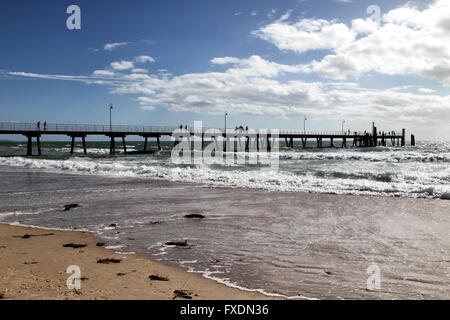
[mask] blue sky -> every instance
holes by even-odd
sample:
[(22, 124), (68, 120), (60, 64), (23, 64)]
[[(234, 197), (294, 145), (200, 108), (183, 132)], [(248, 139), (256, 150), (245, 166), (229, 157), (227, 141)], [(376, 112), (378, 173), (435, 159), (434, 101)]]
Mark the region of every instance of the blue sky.
[[(223, 127), (223, 111), (229, 111), (229, 127), (242, 124), (257, 128), (303, 128), (303, 116), (308, 117), (307, 128), (318, 130), (339, 130), (343, 119), (350, 130), (367, 129), (373, 120), (385, 130), (406, 128), (425, 140), (449, 135), (450, 46), (446, 44), (450, 33), (450, 9), (446, 1), (340, 1), (336, 0), (302, 1), (107, 1), (44, 1), (2, 0), (0, 6), (0, 121), (78, 123), (108, 123), (108, 103), (114, 104), (113, 122), (117, 124), (161, 125), (193, 124), (193, 120), (203, 120), (205, 127)], [(73, 3), (81, 8), (81, 30), (69, 30), (66, 26), (66, 8)], [(374, 27), (376, 22), (366, 10), (373, 3), (380, 8), (380, 24)]]

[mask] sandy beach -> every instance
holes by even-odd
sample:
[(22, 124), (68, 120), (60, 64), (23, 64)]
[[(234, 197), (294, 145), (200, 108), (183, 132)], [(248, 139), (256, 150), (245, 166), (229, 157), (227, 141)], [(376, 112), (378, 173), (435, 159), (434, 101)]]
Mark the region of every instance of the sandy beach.
[[(53, 173), (39, 170), (0, 166), (0, 201), (3, 205), (0, 209), (0, 291), (6, 299), (173, 299), (176, 292), (198, 299), (263, 299), (268, 297), (256, 291), (240, 290), (246, 288), (286, 298), (337, 299), (448, 299), (448, 254), (450, 246), (448, 235), (449, 217), (447, 213), (450, 203), (444, 200), (285, 192), (235, 188), (213, 188), (203, 185), (156, 180)], [(65, 283), (70, 275), (66, 271), (70, 265), (80, 266), (81, 290), (68, 290)], [(381, 272), (381, 288), (375, 291), (367, 290), (368, 270), (375, 264)], [(96, 261), (109, 258), (120, 259), (119, 263), (102, 264)], [(169, 281), (150, 280), (152, 276), (167, 277)], [(168, 244), (175, 241), (187, 244), (179, 247)], [(65, 244), (86, 245), (78, 248), (64, 247)], [(188, 215), (202, 215), (202, 219), (190, 219)], [(80, 205), (69, 210), (64, 209), (69, 204)], [(96, 246), (97, 242), (106, 242), (103, 247)]]
[[(116, 254), (113, 250), (109, 250), (96, 245), (101, 241), (89, 232), (77, 231), (63, 231), (15, 226), (0, 224), (0, 294), (3, 299), (161, 299), (267, 299), (270, 298), (256, 292), (247, 292), (225, 286), (196, 274), (187, 272), (181, 269), (164, 265), (139, 254), (131, 255)], [(81, 290), (68, 289), (66, 282), (70, 274), (65, 271), (71, 265), (78, 265), (81, 270)], [(99, 259), (119, 259), (120, 263), (97, 263)], [(63, 244), (86, 244), (83, 248), (63, 247)], [(148, 278), (152, 275), (167, 278), (167, 281), (153, 280)], [(183, 292), (188, 296), (182, 297), (176, 295), (176, 289), (180, 296)]]

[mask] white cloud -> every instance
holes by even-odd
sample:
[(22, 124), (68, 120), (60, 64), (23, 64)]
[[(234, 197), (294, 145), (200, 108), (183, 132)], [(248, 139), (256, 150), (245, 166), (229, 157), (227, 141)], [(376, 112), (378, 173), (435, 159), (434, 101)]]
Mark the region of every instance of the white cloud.
[(253, 11), (252, 11), (250, 15), (253, 16), (257, 16), (258, 14), (259, 13), (255, 10)]
[(109, 70), (95, 70), (93, 73), (93, 75), (98, 76), (105, 76), (110, 77), (114, 76), (114, 72), (113, 72)]
[(222, 65), (224, 64), (235, 63), (239, 63), (241, 60), (239, 58), (231, 57), (222, 57), (218, 58), (215, 58), (211, 59), (211, 63), (216, 64)]
[(117, 72), (111, 77), (96, 78), (97, 71), (91, 76), (77, 76), (51, 75), (17, 72), (9, 74), (16, 76), (49, 79), (82, 81), (86, 83), (107, 86), (111, 93), (135, 95), (143, 110), (166, 109), (173, 112), (185, 111), (204, 114), (221, 114), (225, 109), (234, 114), (259, 115), (279, 117), (291, 117), (305, 114), (326, 119), (344, 118), (364, 121), (368, 119), (385, 123), (391, 119), (394, 127), (410, 127), (422, 124), (427, 125), (443, 126), (450, 121), (450, 115), (447, 111), (450, 100), (450, 96), (444, 96), (421, 90), (417, 93), (403, 92), (408, 86), (395, 87), (389, 90), (374, 90), (361, 87), (356, 82), (307, 82), (299, 80), (281, 81), (277, 78), (284, 73), (298, 73), (299, 67), (280, 64), (266, 60), (258, 56), (253, 56), (243, 59), (228, 57), (211, 59), (228, 67), (224, 72), (192, 73), (173, 76), (166, 74), (153, 74), (137, 73), (125, 74)]
[(281, 50), (292, 50), (296, 52), (301, 53), (311, 50), (324, 49), (335, 49), (355, 41), (356, 33), (348, 28), (345, 24), (339, 23), (331, 23), (326, 20), (320, 19), (303, 19), (295, 23), (284, 22), (289, 16), (291, 12), (288, 12), (277, 21), (252, 32), (252, 34), (262, 39), (272, 43)]
[(151, 62), (155, 62), (155, 59), (150, 56), (139, 56), (135, 58), (135, 61), (139, 63)]
[(374, 32), (378, 29), (378, 25), (374, 20), (370, 19), (354, 19), (352, 22), (352, 30), (360, 34), (369, 34)]
[(275, 14), (276, 14), (277, 10), (276, 9), (272, 9), (268, 14), (267, 12), (267, 18), (272, 19), (273, 19)]
[(104, 50), (109, 51), (111, 51), (119, 47), (125, 46), (129, 44), (131, 42), (117, 42), (115, 43), (109, 43), (105, 44), (104, 49)]
[(246, 59), (241, 59), (233, 57), (215, 58), (211, 60), (212, 63), (221, 65), (230, 64), (236, 65), (236, 68), (231, 68), (227, 70), (228, 73), (243, 76), (249, 77), (254, 76), (260, 76), (273, 77), (283, 73), (288, 73), (299, 72), (300, 70), (299, 66), (283, 65), (268, 61), (256, 55), (254, 55)]
[[(282, 50), (289, 50), (301, 53), (309, 50), (324, 49), (330, 50), (323, 58), (300, 65), (286, 65), (265, 59), (255, 54), (245, 58), (224, 56), (210, 59), (211, 72), (181, 74), (174, 76), (166, 70), (159, 70), (154, 73), (134, 67), (139, 61), (153, 62), (147, 58), (111, 63), (111, 70), (96, 70), (89, 76), (51, 75), (10, 71), (9, 76), (78, 81), (105, 86), (111, 93), (132, 95), (143, 110), (165, 109), (174, 112), (185, 111), (203, 114), (221, 114), (225, 109), (234, 114), (260, 115), (286, 118), (305, 114), (322, 119), (347, 119), (385, 123), (390, 121), (389, 129), (406, 127), (413, 128), (448, 128), (450, 97), (427, 88), (427, 84), (409, 84), (404, 82), (386, 81), (395, 85), (385, 90), (366, 88), (347, 78), (376, 72), (386, 75), (417, 75), (438, 80), (450, 86), (450, 3), (440, 0), (421, 11), (411, 5), (387, 12), (383, 17), (383, 24), (379, 25), (368, 19), (355, 19), (348, 25), (334, 21), (319, 19), (302, 19), (297, 22), (289, 22), (292, 11), (287, 12), (274, 22), (260, 28), (254, 34), (272, 43)], [(326, 80), (309, 82), (301, 80), (303, 72), (318, 73), (326, 77), (343, 81)]]
[(330, 78), (337, 79), (346, 79), (350, 76), (357, 76), (373, 71), (387, 75), (416, 75), (426, 78), (435, 79), (450, 87), (450, 2), (446, 0), (437, 0), (422, 11), (408, 4), (400, 8), (389, 11), (382, 18), (381, 26), (370, 20), (357, 19), (353, 20), (350, 28), (344, 24), (320, 19), (303, 19), (297, 22), (279, 21), (266, 25), (252, 33), (257, 36), (272, 43), (281, 50), (291, 50), (298, 53), (316, 49), (328, 49), (332, 52), (320, 60), (312, 62), (301, 69), (308, 72), (316, 72)]
[(117, 62), (113, 62), (110, 64), (113, 69), (121, 71), (130, 69), (134, 68), (134, 64), (132, 62), (128, 61), (125, 61), (124, 60)]
[(135, 68), (131, 70), (131, 72), (136, 73), (146, 73), (150, 72), (146, 69), (140, 68)]
[(426, 88), (420, 88), (419, 87), (418, 92), (425, 93), (434, 93), (437, 91), (432, 89)]

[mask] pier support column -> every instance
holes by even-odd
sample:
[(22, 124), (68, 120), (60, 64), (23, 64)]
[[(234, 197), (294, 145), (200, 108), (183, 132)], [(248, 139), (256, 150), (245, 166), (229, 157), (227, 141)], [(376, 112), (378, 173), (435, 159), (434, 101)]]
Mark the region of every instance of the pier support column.
[(28, 140), (27, 138), (27, 156), (32, 156), (32, 138), (31, 136), (27, 136)]
[(126, 144), (125, 137), (124, 135), (122, 138), (123, 147), (124, 151), (124, 154), (127, 154)]
[(291, 137), (290, 140), (290, 147), (293, 148), (294, 148), (294, 138)]
[(70, 137), (72, 138), (71, 143), (71, 150), (70, 154), (72, 155), (74, 151), (75, 137), (75, 136)]
[(40, 138), (39, 134), (36, 138), (37, 143), (38, 155), (40, 156), (42, 155), (41, 150)]
[(161, 148), (160, 140), (160, 136), (157, 136), (157, 143), (158, 149), (159, 151), (163, 148)]
[(305, 149), (306, 147), (307, 138), (301, 138), (302, 142), (302, 148)]
[(114, 137), (111, 137), (110, 146), (110, 155), (115, 155), (115, 141)]
[(229, 137), (225, 137), (224, 153), (225, 152), (231, 151), (230, 144), (230, 139)]
[(248, 152), (249, 152), (249, 148), (250, 138), (249, 136), (244, 137), (246, 138), (245, 147), (245, 151)]
[(322, 138), (316, 138), (317, 142), (317, 148), (322, 148), (323, 144), (322, 142)]
[(415, 146), (415, 138), (414, 134), (411, 134), (411, 141), (410, 139), (411, 143), (410, 141), (411, 146)]
[(334, 147), (334, 138), (330, 138), (330, 147)]
[(147, 148), (148, 138), (149, 137), (145, 136), (144, 145), (143, 151), (146, 152)]
[(342, 145), (341, 147), (343, 148), (347, 148), (346, 138), (343, 138)]
[(213, 140), (214, 138), (215, 146), (215, 152), (219, 152), (219, 145), (218, 141), (217, 136), (212, 136)]
[(372, 146), (375, 146), (375, 148), (378, 144), (378, 136), (377, 136), (378, 134), (377, 127), (374, 126), (373, 129), (373, 141)]
[(259, 134), (257, 134), (256, 137), (256, 147), (258, 153), (259, 151)]
[(87, 155), (87, 149), (85, 137), (86, 136), (82, 136), (82, 142), (83, 146), (84, 154)]
[(406, 131), (403, 127), (402, 131), (401, 144), (402, 147), (405, 146), (405, 141)]

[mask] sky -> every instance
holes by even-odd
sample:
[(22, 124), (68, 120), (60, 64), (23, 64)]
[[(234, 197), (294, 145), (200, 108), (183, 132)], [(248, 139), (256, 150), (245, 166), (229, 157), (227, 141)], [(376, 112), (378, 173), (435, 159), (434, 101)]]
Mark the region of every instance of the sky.
[[(297, 0), (269, 1), (259, 0), (231, 1), (217, 0), (153, 1), (143, 0), (49, 1), (1, 0), (0, 8), (0, 121), (96, 124), (109, 124), (109, 103), (114, 105), (112, 114), (113, 124), (148, 125), (191, 125), (200, 119), (205, 127), (223, 128), (226, 111), (228, 128), (241, 125), (256, 128), (302, 129), (322, 131), (340, 131), (344, 120), (345, 130), (367, 130), (374, 121), (378, 128), (385, 131), (406, 129), (420, 140), (449, 140), (450, 133), (450, 1), (348, 0)], [(75, 22), (71, 5), (76, 5), (80, 10), (79, 29), (69, 29)]]

